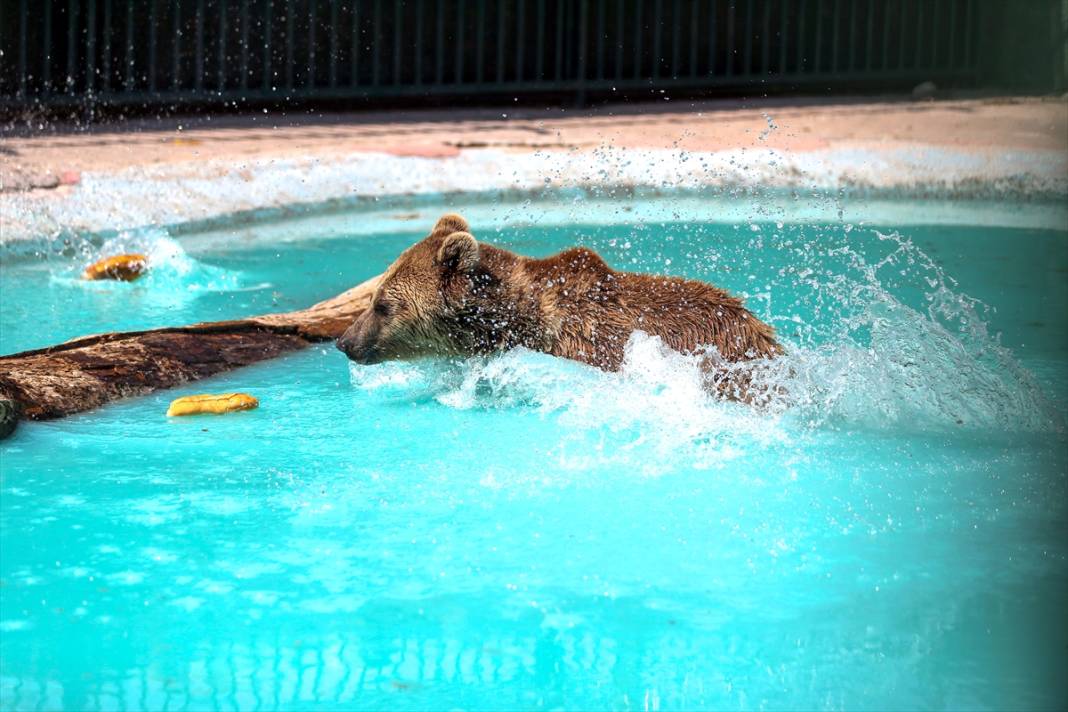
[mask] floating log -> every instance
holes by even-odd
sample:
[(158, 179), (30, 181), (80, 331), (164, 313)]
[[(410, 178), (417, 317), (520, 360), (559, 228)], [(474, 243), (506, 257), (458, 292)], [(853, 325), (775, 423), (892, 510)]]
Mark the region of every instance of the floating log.
[(130, 332), (108, 333), (83, 337), (45, 348), (0, 357), (0, 402), (13, 402), (13, 411), (23, 418), (39, 420), (58, 418), (92, 409), (115, 400), (168, 388), (264, 360), (319, 342), (336, 339), (369, 304), (379, 277), (375, 277), (341, 294), (304, 310), (253, 317), (245, 319)]

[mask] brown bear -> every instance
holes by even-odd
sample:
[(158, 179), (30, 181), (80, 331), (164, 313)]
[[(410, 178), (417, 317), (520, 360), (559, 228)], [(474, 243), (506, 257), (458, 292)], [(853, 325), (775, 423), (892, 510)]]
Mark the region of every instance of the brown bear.
[(339, 337), (338, 346), (350, 359), (364, 364), (429, 355), (474, 355), (491, 353), (519, 346), (587, 363), (610, 372), (621, 367), (625, 346), (632, 333), (639, 330), (660, 337), (669, 347), (683, 353), (706, 353), (709, 345), (718, 349), (720, 363), (772, 357), (782, 352), (771, 327), (752, 315), (737, 298), (709, 284), (682, 278), (613, 271), (595, 252), (580, 246), (544, 259), (528, 258), (475, 240), (464, 218), (450, 213), (439, 220), (428, 237), (406, 249), (384, 274), (366, 311)]

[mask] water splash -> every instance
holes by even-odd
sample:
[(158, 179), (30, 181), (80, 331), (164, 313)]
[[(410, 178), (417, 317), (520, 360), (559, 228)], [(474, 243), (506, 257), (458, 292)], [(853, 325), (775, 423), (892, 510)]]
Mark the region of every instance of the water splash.
[[(821, 253), (808, 256), (833, 267), (818, 273), (805, 267), (805, 261), (783, 271), (784, 278), (795, 277), (808, 288), (795, 297), (794, 306), (804, 299), (812, 309), (809, 320), (793, 315), (785, 332), (794, 335), (788, 357), (774, 361), (735, 366), (741, 370), (751, 369), (755, 382), (770, 392), (787, 394), (781, 398), (768, 397), (770, 407), (783, 413), (787, 408), (810, 424), (922, 430), (963, 428), (1014, 432), (1064, 430), (1063, 418), (1035, 380), (988, 328), (989, 306), (960, 291), (956, 282), (913, 242), (897, 233), (872, 231), (884, 250), (870, 258), (853, 246), (848, 239), (805, 243), (800, 249)], [(920, 289), (926, 309), (913, 307), (902, 294)]]
[[(776, 326), (788, 351), (782, 358), (716, 366), (748, 386), (753, 408), (717, 396), (705, 365), (716, 355), (686, 356), (669, 351), (657, 338), (636, 332), (629, 341), (622, 370), (613, 374), (521, 349), (486, 358), (387, 364), (369, 368), (352, 365), (352, 381), (357, 387), (393, 397), (433, 400), (450, 408), (531, 408), (556, 415), (574, 431), (611, 432), (615, 449), (648, 442), (663, 453), (696, 445), (696, 452), (714, 445), (729, 454), (737, 445), (787, 440), (792, 433), (834, 428), (947, 433), (1064, 431), (1064, 419), (1036, 382), (988, 329), (989, 307), (966, 294), (929, 256), (901, 234), (858, 229), (767, 235), (758, 230), (744, 248), (742, 269), (755, 269), (770, 251), (786, 253), (782, 268), (748, 298), (753, 307)], [(862, 232), (871, 243), (862, 248), (855, 241)], [(712, 254), (712, 262), (729, 263), (733, 260)]]
[[(245, 288), (242, 284), (241, 275), (203, 263), (189, 256), (180, 244), (161, 228), (144, 228), (136, 230), (124, 231), (97, 246), (85, 240), (74, 248), (75, 259), (53, 273), (53, 282), (75, 288), (99, 291), (113, 291), (134, 290), (149, 296), (168, 301), (181, 302), (199, 293), (239, 291)], [(129, 283), (108, 280), (88, 281), (81, 278), (81, 272), (85, 266), (105, 257), (128, 253), (146, 254), (148, 258), (149, 270), (141, 279)]]
[(492, 356), (453, 361), (433, 359), (405, 363), (396, 362), (367, 367), (350, 364), (352, 385), (383, 399), (433, 401), (450, 409), (467, 410), (529, 408), (556, 419), (570, 435), (555, 445), (556, 465), (563, 470), (580, 471), (589, 467), (591, 457), (601, 464), (613, 462), (652, 476), (675, 468), (683, 456), (693, 468), (704, 469), (738, 456), (751, 447), (761, 447), (788, 439), (786, 433), (773, 422), (778, 419), (736, 403), (721, 402), (709, 395), (699, 360), (670, 350), (658, 339), (637, 331), (628, 342), (621, 372), (607, 373), (579, 363), (520, 348)]

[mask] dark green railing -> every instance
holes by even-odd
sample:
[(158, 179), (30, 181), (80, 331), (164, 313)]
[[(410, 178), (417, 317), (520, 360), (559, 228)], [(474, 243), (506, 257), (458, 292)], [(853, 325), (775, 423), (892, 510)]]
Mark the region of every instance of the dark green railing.
[[(497, 95), (503, 99), (540, 93), (568, 93), (581, 101), (586, 95), (650, 90), (724, 88), (750, 92), (846, 88), (904, 88), (925, 80), (954, 85), (975, 85), (982, 78), (983, 19), (992, 0), (593, 0), (229, 0), (0, 0), (0, 106), (15, 107), (110, 104), (155, 106), (181, 102), (228, 103), (357, 98)], [(1020, 0), (1057, 7), (1060, 0)]]

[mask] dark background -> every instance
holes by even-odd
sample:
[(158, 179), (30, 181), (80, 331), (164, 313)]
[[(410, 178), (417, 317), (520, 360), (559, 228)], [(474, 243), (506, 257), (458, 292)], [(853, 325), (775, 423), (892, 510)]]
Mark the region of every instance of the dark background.
[(1064, 92), (1067, 6), (1062, 0), (501, 0), (0, 0), (0, 108), (8, 114), (62, 108), (116, 108), (132, 114), (211, 106), (214, 111), (283, 104), (344, 108), (509, 103), (570, 105), (656, 96), (742, 96), (909, 92), (921, 82), (933, 81), (939, 90), (1022, 93)]

